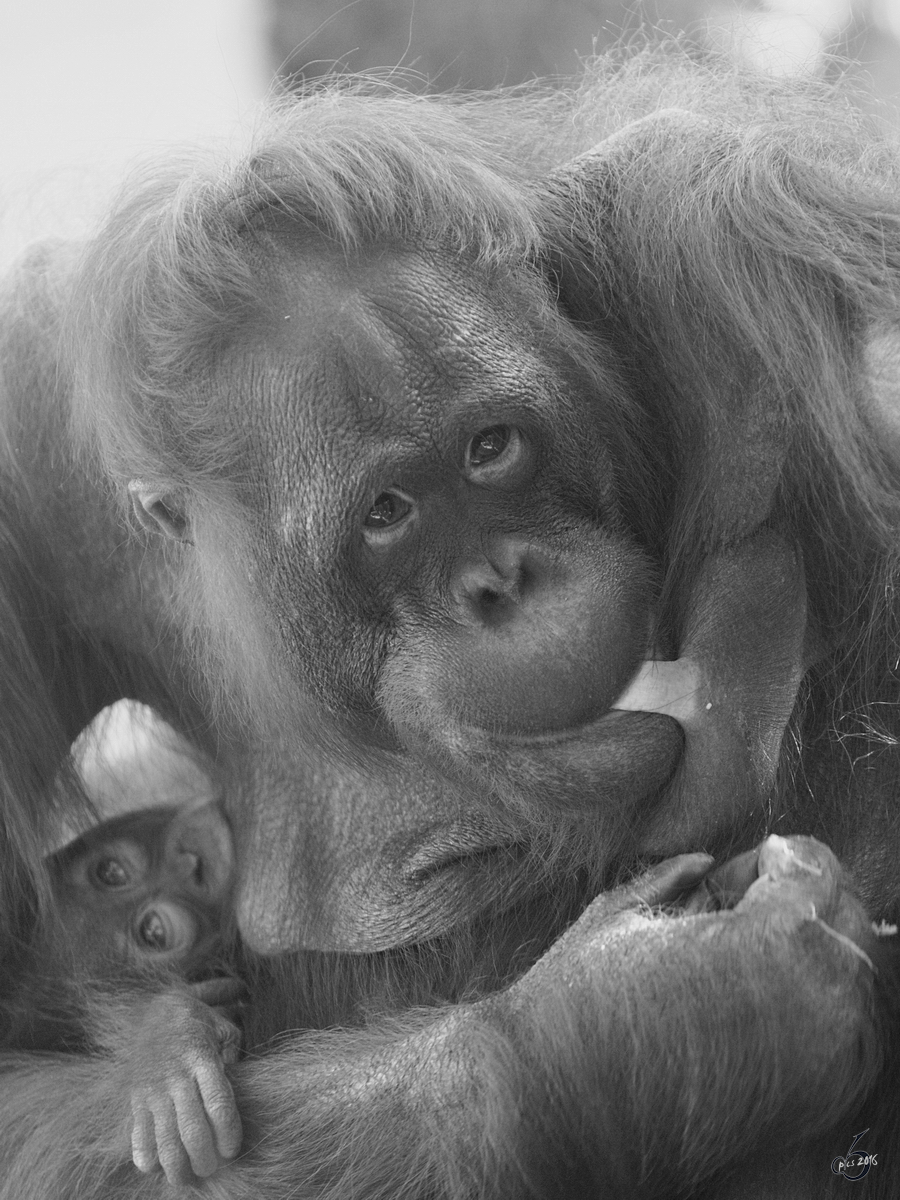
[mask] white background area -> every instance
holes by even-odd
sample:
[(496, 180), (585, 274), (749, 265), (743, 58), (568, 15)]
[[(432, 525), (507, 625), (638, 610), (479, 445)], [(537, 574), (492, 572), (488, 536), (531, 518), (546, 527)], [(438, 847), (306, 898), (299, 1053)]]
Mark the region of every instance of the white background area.
[[(222, 136), (250, 119), (272, 76), (266, 35), (276, 7), (264, 0), (0, 0), (0, 269), (25, 242), (47, 234), (80, 235), (135, 156), (146, 156), (173, 143)], [(763, 69), (782, 73), (814, 69), (823, 50), (861, 14), (875, 39), (871, 69), (877, 95), (900, 98), (900, 0), (771, 0), (742, 4), (729, 0), (700, 0), (692, 16), (706, 14), (713, 42), (723, 42)], [(342, 31), (342, 14), (361, 12), (370, 0), (293, 0), (296, 12), (305, 18), (297, 27), (298, 38), (332, 24), (336, 58), (356, 44), (357, 31)], [(405, 29), (415, 17), (417, 6), (442, 0), (394, 0), (393, 14)], [(598, 23), (618, 6), (597, 0)], [(486, 7), (502, 8), (505, 0), (482, 0)]]
[(169, 145), (228, 135), (238, 124), (248, 121), (269, 83), (262, 6), (253, 0), (0, 0), (0, 263), (5, 263), (21, 244), (47, 234), (80, 234), (136, 156), (144, 157)]

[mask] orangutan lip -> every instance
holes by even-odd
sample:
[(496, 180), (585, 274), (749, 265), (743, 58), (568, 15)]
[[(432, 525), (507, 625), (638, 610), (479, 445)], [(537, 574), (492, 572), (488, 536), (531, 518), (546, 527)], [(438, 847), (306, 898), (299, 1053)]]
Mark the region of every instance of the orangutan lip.
[(628, 713), (665, 716), (684, 726), (691, 722), (701, 710), (704, 693), (702, 673), (694, 660), (686, 658), (675, 660), (647, 660), (643, 662), (625, 689), (607, 711), (590, 721), (560, 729), (522, 733), (493, 733), (492, 742), (521, 747), (554, 745), (588, 738), (602, 731), (611, 732), (615, 722), (626, 719)]
[(600, 716), (580, 725), (553, 730), (514, 734), (500, 733), (492, 733), (491, 741), (499, 745), (520, 747), (526, 749), (530, 747), (545, 747), (590, 739), (601, 731), (611, 731), (616, 722), (627, 720), (632, 715), (636, 716), (641, 714), (623, 711), (609, 710)]

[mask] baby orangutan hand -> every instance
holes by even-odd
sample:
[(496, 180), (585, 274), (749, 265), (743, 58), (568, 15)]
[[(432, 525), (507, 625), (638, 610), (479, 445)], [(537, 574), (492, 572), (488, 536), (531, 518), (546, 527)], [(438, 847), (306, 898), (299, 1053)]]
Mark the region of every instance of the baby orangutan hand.
[(132, 1148), (134, 1165), (144, 1173), (160, 1167), (171, 1185), (185, 1184), (210, 1175), (239, 1152), (243, 1131), (224, 1065), (237, 1061), (240, 1048), (240, 1030), (227, 1014), (226, 1007), (238, 999), (242, 985), (232, 979), (213, 979), (179, 989), (167, 990), (153, 997), (143, 1009), (143, 1017), (136, 1031), (132, 1096)]

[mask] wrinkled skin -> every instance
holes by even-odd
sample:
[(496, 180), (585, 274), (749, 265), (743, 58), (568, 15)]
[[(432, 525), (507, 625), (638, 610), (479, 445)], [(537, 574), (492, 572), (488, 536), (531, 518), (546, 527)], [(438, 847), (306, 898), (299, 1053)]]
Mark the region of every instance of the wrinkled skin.
[[(403, 794), (403, 804), (381, 805), (377, 831), (368, 822), (348, 842), (351, 852), (327, 892), (317, 876), (324, 848), (298, 829), (291, 879), (308, 880), (320, 912), (308, 915), (301, 891), (291, 890), (298, 928), (277, 933), (281, 944), (333, 945), (328, 908), (362, 893), (369, 932), (351, 930), (352, 917), (341, 911), (339, 943), (356, 950), (382, 944), (372, 917), (389, 904), (391, 941), (400, 927), (412, 941), (441, 931), (469, 897), (480, 907), (516, 858), (493, 850), (516, 842), (501, 814), (495, 835), (489, 807), (471, 802), (497, 774), (507, 785), (499, 800), (518, 807), (524, 793), (549, 806), (616, 814), (638, 805), (667, 778), (681, 750), (681, 734), (672, 719), (608, 713), (643, 659), (650, 634), (650, 563), (618, 534), (611, 500), (607, 526), (599, 524), (607, 482), (593, 465), (609, 458), (598, 429), (585, 428), (552, 363), (531, 348), (544, 334), (538, 296), (507, 279), (482, 295), (450, 262), (421, 255), (379, 253), (356, 279), (331, 257), (287, 280), (264, 335), (276, 336), (276, 377), (286, 382), (259, 406), (257, 440), (267, 446), (286, 409), (288, 428), (303, 428), (302, 462), (261, 463), (255, 504), (266, 516), (255, 540), (254, 582), (281, 621), (276, 635), (297, 661), (317, 645), (338, 668), (321, 682), (324, 700), (354, 712), (381, 711), (380, 722), (355, 721), (350, 729), (383, 760), (389, 792)], [(241, 922), (250, 941), (271, 949), (273, 936), (255, 914), (276, 909), (267, 895), (279, 878), (267, 870), (242, 881)], [(309, 554), (324, 554), (336, 605), (303, 604)], [(493, 426), (516, 431), (503, 453), (481, 466), (466, 461), (474, 438)], [(409, 498), (409, 514), (384, 529), (364, 526), (368, 510), (381, 494)], [(450, 795), (409, 777), (409, 756), (450, 780)], [(584, 429), (579, 470), (555, 435), (556, 425)], [(304, 385), (306, 374), (327, 379), (325, 400)], [(338, 647), (364, 646), (378, 630), (374, 653), (346, 655)], [(576, 506), (569, 494), (572, 475), (585, 481)], [(563, 360), (583, 395), (590, 384)], [(348, 461), (360, 463), (359, 477), (346, 475)], [(326, 369), (332, 357), (341, 362), (341, 374)]]
[[(248, 1058), (229, 1069), (244, 1132), (243, 1153), (208, 1183), (216, 1197), (823, 1195), (826, 1166), (868, 1123), (881, 1146), (897, 1145), (878, 1074), (891, 1065), (890, 1002), (895, 991), (889, 939), (875, 941), (868, 918), (896, 913), (895, 738), (866, 740), (856, 760), (839, 708), (896, 724), (889, 627), (880, 599), (891, 594), (891, 513), (879, 489), (896, 465), (875, 445), (870, 404), (889, 428), (897, 393), (863, 375), (874, 312), (899, 267), (889, 222), (802, 166), (745, 150), (743, 134), (675, 114), (656, 115), (541, 179), (544, 257), (512, 253), (490, 265), (429, 234), (396, 231), (338, 247), (322, 229), (324, 201), (296, 218), (289, 203), (257, 215), (227, 202), (203, 230), (206, 239), (227, 228), (241, 283), (210, 287), (192, 318), (210, 326), (176, 370), (174, 343), (148, 366), (149, 338), (193, 327), (167, 303), (177, 292), (171, 262), (137, 282), (145, 241), (184, 257), (181, 291), (200, 286), (186, 225), (175, 238), (122, 212), (101, 235), (86, 268), (74, 268), (58, 249), (31, 261), (9, 308), (3, 526), (9, 679), (25, 680), (3, 750), (22, 858), (40, 824), (43, 781), (28, 772), (47, 759), (47, 775), (100, 705), (126, 693), (155, 706), (208, 751), (222, 777), (238, 862), (237, 920), (246, 947)], [(11, 1087), (0, 1097), (0, 1198), (71, 1195), (75, 1200), (165, 1195), (159, 1175), (136, 1179), (122, 1117), (128, 1046), (98, 1003), (101, 1054), (7, 1059)], [(91, 369), (71, 350), (78, 386), (55, 368), (54, 314), (90, 295)], [(701, 884), (714, 859), (722, 863), (768, 834), (822, 833), (856, 869), (868, 916), (829, 849), (805, 838), (770, 838), (748, 869)], [(844, 275), (817, 248), (853, 244)], [(108, 479), (130, 498), (136, 520), (122, 524)], [(794, 1158), (755, 1166), (775, 1138)], [(38, 638), (29, 624), (36, 594), (48, 613)], [(172, 1162), (176, 1135), (169, 1126), (157, 1157)], [(43, 708), (58, 714), (55, 762)], [(126, 345), (138, 366), (128, 378), (117, 356)]]

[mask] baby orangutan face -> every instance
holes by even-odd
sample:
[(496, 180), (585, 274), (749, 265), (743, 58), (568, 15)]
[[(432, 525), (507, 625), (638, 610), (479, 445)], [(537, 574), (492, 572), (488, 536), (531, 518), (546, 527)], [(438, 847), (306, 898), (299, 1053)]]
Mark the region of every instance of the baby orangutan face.
[(53, 855), (49, 861), (61, 928), (61, 949), (83, 968), (92, 969), (109, 962), (170, 965), (184, 971), (207, 960), (221, 941), (228, 923), (234, 852), (229, 827), (217, 804), (209, 803), (189, 809), (153, 808), (121, 816), (95, 827)]

